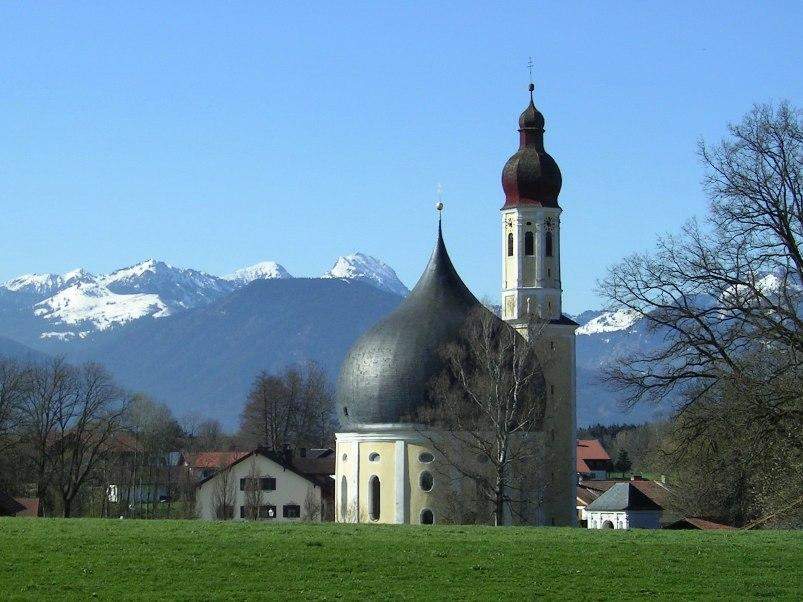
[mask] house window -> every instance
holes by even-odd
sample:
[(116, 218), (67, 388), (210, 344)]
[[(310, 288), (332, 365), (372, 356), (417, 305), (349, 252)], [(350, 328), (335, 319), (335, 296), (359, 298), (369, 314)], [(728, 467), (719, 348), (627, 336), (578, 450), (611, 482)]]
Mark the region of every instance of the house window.
[(288, 504), (283, 506), (283, 518), (300, 518), (301, 513), (300, 512), (300, 506), (296, 504)]
[(276, 489), (276, 479), (273, 477), (262, 477), (258, 478), (246, 477), (239, 480), (240, 491), (272, 491)]
[(370, 519), (374, 521), (378, 521), (380, 517), (380, 501), (381, 487), (379, 478), (375, 475), (370, 477), (369, 482), (369, 511)]
[(219, 520), (228, 520), (233, 519), (234, 515), (234, 507), (231, 505), (221, 505), (216, 510), (216, 518)]
[(432, 474), (428, 470), (421, 473), (419, 481), (421, 489), (427, 492), (431, 491), (433, 486), (434, 482)]
[(348, 495), (347, 490), (347, 479), (345, 475), (341, 478), (341, 519), (345, 520), (347, 516)]
[(380, 459), (380, 454), (376, 452), (372, 452), (369, 456), (369, 458), (368, 458), (370, 462), (378, 462)]
[(424, 463), (429, 463), (433, 461), (434, 461), (434, 456), (432, 453), (428, 452), (422, 452), (419, 456), (419, 462)]
[(434, 523), (434, 516), (432, 510), (426, 508), (421, 511), (420, 520), (420, 524), (430, 525)]
[(507, 237), (507, 256), (512, 258), (513, 254), (513, 234), (509, 233)]
[(276, 506), (272, 505), (260, 505), (258, 512), (258, 517), (261, 519), (272, 519), (276, 518)]
[(527, 231), (525, 234), (525, 255), (530, 256), (534, 255), (534, 237), (532, 231)]
[(553, 237), (551, 232), (547, 231), (545, 237), (545, 253), (546, 257), (553, 257)]

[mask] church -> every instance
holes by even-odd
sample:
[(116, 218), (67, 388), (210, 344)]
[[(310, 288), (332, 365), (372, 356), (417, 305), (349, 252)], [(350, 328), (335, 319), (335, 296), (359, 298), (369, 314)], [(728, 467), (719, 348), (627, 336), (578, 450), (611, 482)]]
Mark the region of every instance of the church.
[[(449, 515), (455, 496), (467, 491), (441, 475), (449, 473), (441, 450), (410, 417), (432, 401), (432, 381), (444, 368), (443, 347), (456, 339), (471, 312), (486, 311), (460, 278), (449, 257), (439, 223), (437, 239), (429, 263), (410, 294), (395, 311), (364, 334), (351, 348), (342, 365), (337, 385), (336, 403), (341, 427), (336, 436), (335, 517), (340, 522), (429, 524), (460, 521)], [(575, 331), (577, 324), (561, 313), (560, 208), (558, 201), (562, 180), (556, 161), (544, 149), (544, 117), (535, 106), (530, 83), (530, 102), (519, 118), (519, 147), (501, 171), (504, 203), (501, 209), (501, 319), (525, 339), (530, 338), (543, 372), (545, 408), (538, 435), (541, 444), (532, 469), (542, 475), (538, 485), (537, 508), (518, 523), (567, 526), (575, 524), (576, 451), (575, 386)], [(530, 330), (536, 318), (540, 324), (537, 338)]]

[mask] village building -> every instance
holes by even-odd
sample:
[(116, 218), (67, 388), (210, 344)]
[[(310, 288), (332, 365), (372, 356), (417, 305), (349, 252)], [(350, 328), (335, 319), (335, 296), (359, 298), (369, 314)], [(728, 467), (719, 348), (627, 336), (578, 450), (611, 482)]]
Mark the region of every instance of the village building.
[(660, 528), (661, 507), (631, 482), (618, 482), (586, 507), (585, 512), (588, 529), (627, 529), (638, 528), (655, 529)]
[[(469, 315), (482, 306), (462, 281), (449, 258), (439, 225), (438, 239), (428, 265), (410, 294), (395, 311), (360, 338), (349, 351), (340, 371), (336, 398), (341, 430), (336, 436), (336, 519), (345, 522), (433, 524), (442, 518), (452, 496), (461, 494), (451, 478), (435, 478), (448, 472), (424, 425), (415, 423), (420, 410), (438, 402), (431, 397), (431, 382), (446, 366), (439, 350), (456, 340)], [(541, 437), (541, 454), (534, 463), (533, 472), (543, 468), (543, 479), (538, 486), (538, 506), (523, 520), (530, 524), (575, 525), (576, 468), (575, 457), (575, 331), (577, 324), (562, 314), (561, 299), (559, 194), (562, 182), (556, 161), (543, 149), (544, 117), (534, 106), (531, 84), (529, 104), (519, 119), (519, 149), (504, 166), (502, 177), (505, 200), (501, 213), (502, 319), (527, 339), (534, 319), (546, 325), (533, 342), (542, 365), (546, 387), (546, 411)]]
[(205, 520), (243, 519), (267, 520), (280, 522), (317, 521), (334, 520), (334, 488), (332, 478), (334, 470), (334, 460), (331, 450), (317, 450), (310, 456), (305, 449), (294, 452), (290, 450), (275, 451), (259, 448), (250, 452), (240, 454), (234, 461), (199, 482), (196, 494), (196, 516)]
[(614, 486), (623, 483), (629, 483), (640, 491), (661, 508), (659, 523), (664, 526), (680, 518), (674, 511), (671, 501), (672, 491), (666, 482), (646, 479), (635, 476), (628, 481), (618, 480), (581, 480), (577, 486), (577, 513), (579, 526), (588, 527), (588, 519), (587, 510), (590, 505)]
[(579, 481), (594, 479), (607, 479), (609, 473), (613, 468), (611, 459), (600, 442), (596, 439), (577, 440), (576, 457), (576, 468)]

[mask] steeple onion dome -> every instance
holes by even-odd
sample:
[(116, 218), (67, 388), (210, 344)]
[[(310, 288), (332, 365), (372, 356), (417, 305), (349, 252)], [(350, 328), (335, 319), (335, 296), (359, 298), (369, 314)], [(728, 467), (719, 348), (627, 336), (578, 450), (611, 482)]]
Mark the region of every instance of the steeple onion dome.
[(503, 209), (523, 205), (537, 205), (556, 208), (562, 182), (561, 174), (557, 164), (544, 148), (544, 131), (545, 119), (534, 105), (533, 96), (534, 85), (530, 84), (530, 102), (519, 118), (520, 148), (506, 163), (502, 172), (502, 184), (505, 195), (505, 204)]
[(426, 269), (409, 295), (394, 312), (362, 336), (351, 348), (342, 365), (337, 385), (337, 409), (341, 424), (355, 430), (380, 430), (413, 419), (418, 409), (432, 405), (430, 394), (433, 378), (443, 371), (445, 364), (440, 352), (444, 345), (456, 341), (467, 319), (481, 304), (462, 281), (449, 258), (439, 224), (437, 241)]

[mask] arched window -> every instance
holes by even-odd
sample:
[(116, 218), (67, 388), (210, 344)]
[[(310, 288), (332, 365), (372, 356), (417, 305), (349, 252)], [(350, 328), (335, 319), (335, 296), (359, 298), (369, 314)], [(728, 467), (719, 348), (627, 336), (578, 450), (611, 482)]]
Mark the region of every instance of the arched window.
[(433, 487), (434, 481), (432, 474), (428, 471), (423, 471), (420, 475), (420, 486), (423, 491), (427, 492), (431, 491)]
[(376, 452), (372, 452), (369, 456), (369, 461), (372, 462), (378, 462), (380, 459), (380, 454)]
[(527, 231), (525, 234), (525, 241), (524, 239), (525, 247), (525, 255), (530, 256), (534, 255), (534, 239), (533, 232)]
[(548, 258), (553, 256), (553, 237), (551, 232), (547, 231), (545, 237), (545, 254)]
[(344, 522), (346, 520), (348, 512), (348, 502), (347, 479), (345, 475), (341, 479), (341, 518)]
[(513, 255), (513, 234), (509, 233), (507, 237), (507, 256), (512, 257)]
[(370, 519), (374, 521), (378, 521), (380, 517), (380, 480), (376, 475), (370, 477), (369, 482), (369, 511)]
[(434, 524), (434, 516), (432, 510), (426, 508), (421, 511), (420, 520), (421, 524), (429, 525)]

